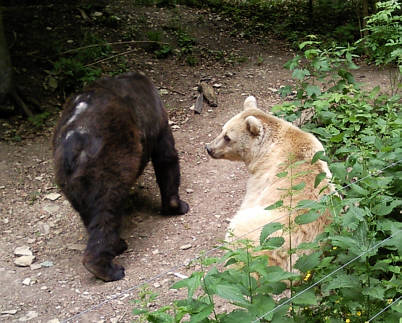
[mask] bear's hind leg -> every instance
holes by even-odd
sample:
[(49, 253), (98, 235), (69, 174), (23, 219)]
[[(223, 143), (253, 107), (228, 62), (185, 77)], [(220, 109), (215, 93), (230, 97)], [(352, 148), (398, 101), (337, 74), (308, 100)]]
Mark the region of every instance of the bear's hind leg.
[(108, 212), (101, 212), (92, 219), (87, 229), (88, 229), (89, 237), (87, 247), (84, 254), (83, 263), (87, 270), (89, 271), (97, 277), (107, 282), (110, 281), (120, 280), (125, 276), (124, 267), (113, 262), (114, 257), (122, 253), (127, 249), (127, 245), (125, 241), (119, 237), (120, 222), (121, 220), (119, 215), (114, 215)]
[(162, 200), (162, 214), (169, 215), (179, 215), (187, 213), (189, 209), (188, 204), (180, 199), (178, 191), (179, 191), (180, 179), (180, 171), (178, 154), (174, 146), (174, 139), (169, 127), (161, 135), (152, 155), (152, 161), (156, 176), (157, 182), (159, 186)]

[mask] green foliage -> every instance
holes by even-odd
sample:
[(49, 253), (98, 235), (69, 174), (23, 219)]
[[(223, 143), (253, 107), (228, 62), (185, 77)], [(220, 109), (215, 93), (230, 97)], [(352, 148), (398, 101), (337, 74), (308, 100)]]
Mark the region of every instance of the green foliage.
[(396, 0), (391, 0), (389, 1), (381, 1), (376, 4), (378, 9), (376, 13), (368, 17), (367, 18), (365, 31), (366, 35), (362, 39), (358, 41), (358, 44), (362, 45), (369, 55), (372, 60), (374, 60), (377, 65), (390, 65), (391, 68), (396, 67), (396, 69), (391, 69), (390, 81), (391, 85), (392, 93), (397, 93), (401, 86), (402, 64), (402, 19), (400, 2)]
[[(134, 312), (150, 322), (311, 322), (367, 322), (380, 312), (375, 322), (398, 322), (402, 309), (401, 293), (402, 233), (401, 215), (402, 205), (402, 120), (399, 97), (381, 94), (378, 88), (367, 91), (360, 90), (355, 83), (348, 68), (356, 68), (352, 60), (353, 54), (349, 48), (337, 48), (330, 50), (320, 50), (314, 40), (301, 44), (305, 54), (285, 64), (292, 71), (297, 84), (295, 89), (296, 101), (291, 104), (279, 106), (275, 110), (286, 118), (294, 119), (294, 110), (313, 108), (316, 114), (305, 127), (315, 133), (328, 148), (326, 157), (321, 151), (315, 155), (312, 162), (316, 162), (320, 159), (327, 161), (333, 174), (333, 184), (338, 190), (337, 194), (329, 194), (319, 201), (301, 201), (296, 205), (284, 203), (285, 198), (303, 193), (304, 184), (297, 182), (298, 174), (295, 170), (297, 163), (290, 155), (287, 168), (276, 176), (282, 178), (287, 177), (292, 179), (290, 187), (283, 191), (283, 199), (267, 207), (267, 211), (280, 208), (291, 214), (296, 210), (302, 209), (307, 212), (296, 217), (294, 223), (289, 220), (288, 224), (269, 223), (262, 230), (259, 246), (254, 247), (250, 241), (236, 241), (241, 246), (235, 250), (224, 246), (224, 255), (219, 258), (206, 258), (201, 261), (201, 270), (193, 273), (190, 277), (174, 284), (171, 288), (187, 290), (187, 297), (153, 311), (143, 305)], [(332, 213), (332, 223), (314, 241), (301, 243), (296, 249), (290, 245), (289, 255), (299, 252), (306, 253), (299, 257), (294, 266), (301, 274), (290, 273), (270, 264), (268, 256), (255, 253), (264, 249), (274, 250), (283, 245), (283, 237), (271, 235), (279, 230), (291, 237), (294, 226), (311, 223), (326, 209)], [(232, 304), (232, 311), (218, 313), (216, 304), (225, 300)], [(317, 186), (322, 180), (324, 174), (319, 174), (314, 181)], [(290, 284), (291, 298), (282, 295)]]
[(84, 85), (100, 77), (101, 73), (101, 69), (91, 64), (109, 54), (111, 49), (104, 41), (94, 34), (86, 33), (82, 42), (82, 46), (76, 50), (68, 52), (69, 55), (66, 53), (53, 63), (53, 69), (49, 73), (47, 81), (49, 87), (53, 89), (59, 88), (65, 92), (70, 93), (80, 88)]

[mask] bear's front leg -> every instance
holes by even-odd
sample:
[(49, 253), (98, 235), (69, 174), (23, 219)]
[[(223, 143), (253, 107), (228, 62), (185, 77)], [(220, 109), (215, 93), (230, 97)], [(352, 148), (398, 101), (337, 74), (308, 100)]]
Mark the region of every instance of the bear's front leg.
[(162, 214), (169, 215), (181, 215), (187, 213), (189, 210), (189, 205), (185, 202), (181, 200), (179, 196), (180, 174), (179, 160), (177, 152), (174, 146), (174, 139), (170, 129), (168, 127), (160, 134), (160, 138), (157, 143), (152, 155), (152, 161), (156, 176), (157, 182), (159, 186), (161, 195), (162, 205)]
[(122, 253), (127, 249), (127, 245), (125, 241), (119, 237), (120, 221), (121, 221), (120, 216), (111, 214), (106, 212), (104, 212), (94, 217), (88, 227), (89, 237), (83, 260), (83, 264), (85, 268), (98, 278), (107, 282), (119, 280), (125, 277), (124, 267), (113, 262), (114, 257)]

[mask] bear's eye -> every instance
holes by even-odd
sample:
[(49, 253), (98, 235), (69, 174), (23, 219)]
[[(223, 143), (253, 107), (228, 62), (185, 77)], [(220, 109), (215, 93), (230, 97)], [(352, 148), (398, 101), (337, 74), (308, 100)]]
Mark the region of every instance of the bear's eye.
[(224, 137), (225, 142), (230, 142), (231, 140), (226, 134)]

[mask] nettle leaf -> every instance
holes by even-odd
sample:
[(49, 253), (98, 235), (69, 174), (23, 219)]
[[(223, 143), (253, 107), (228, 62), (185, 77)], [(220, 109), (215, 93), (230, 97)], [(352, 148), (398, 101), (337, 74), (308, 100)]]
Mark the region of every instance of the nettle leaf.
[(329, 167), (333, 175), (340, 179), (344, 181), (346, 179), (347, 171), (346, 167), (344, 163), (332, 163)]
[(266, 250), (264, 249), (272, 250), (276, 249), (280, 247), (284, 244), (285, 240), (283, 237), (273, 237), (265, 240), (261, 245), (261, 249)]
[(296, 209), (307, 209), (322, 210), (327, 208), (327, 205), (326, 207), (325, 203), (318, 202), (314, 200), (300, 200), (296, 206)]
[(393, 210), (394, 208), (399, 206), (402, 205), (402, 200), (395, 200), (388, 204), (385, 202), (378, 204), (373, 207), (372, 211), (375, 215), (384, 216), (390, 214)]
[(348, 210), (344, 216), (342, 218), (342, 224), (347, 228), (354, 230), (357, 228), (359, 222), (363, 221), (366, 213), (363, 209), (354, 206), (350, 206)]
[(320, 217), (320, 213), (316, 212), (318, 211), (311, 210), (303, 214), (297, 216), (294, 221), (298, 224), (300, 225), (303, 224), (307, 224), (315, 221)]
[(256, 319), (256, 317), (247, 311), (243, 310), (239, 310), (237, 309), (226, 315), (219, 320), (219, 322), (226, 323), (238, 323), (251, 322)]
[(318, 251), (311, 254), (301, 256), (296, 262), (294, 266), (297, 269), (304, 273), (315, 268), (316, 267), (320, 264), (320, 257), (322, 253), (321, 251)]
[(171, 286), (171, 289), (179, 289), (184, 287), (188, 289), (188, 298), (192, 298), (193, 295), (195, 291), (201, 284), (201, 280), (204, 274), (203, 272), (193, 272), (190, 277), (177, 282)]
[(280, 207), (283, 206), (283, 200), (280, 200), (271, 205), (265, 208), (265, 210), (272, 210)]
[(312, 159), (311, 164), (313, 164), (319, 160), (322, 160), (328, 162), (329, 160), (327, 156), (326, 156), (324, 151), (319, 151), (315, 153)]
[(283, 228), (283, 225), (277, 222), (272, 222), (274, 223), (270, 223), (264, 226), (261, 232), (260, 237), (260, 244), (263, 245), (266, 240), (268, 236), (277, 231)]
[(321, 93), (321, 91), (319, 87), (315, 85), (308, 85), (306, 88), (306, 92), (308, 97), (312, 97), (314, 96), (316, 97), (320, 95)]
[(369, 192), (365, 189), (358, 185), (354, 183), (350, 185), (352, 191), (358, 195), (361, 196), (365, 196), (369, 194)]
[(240, 289), (236, 285), (230, 284), (218, 284), (216, 287), (216, 294), (221, 297), (228, 300), (237, 302), (243, 304), (248, 304), (248, 303), (245, 299)]
[(313, 289), (311, 289), (304, 292), (294, 298), (293, 303), (297, 305), (317, 305), (317, 298)]
[(328, 283), (323, 286), (322, 290), (324, 293), (328, 293), (329, 291), (338, 289), (347, 288), (357, 288), (360, 283), (360, 279), (357, 277), (352, 275), (348, 275), (344, 273), (341, 273), (332, 278)]
[(288, 174), (288, 172), (284, 171), (286, 172), (282, 172), (275, 175), (279, 178), (283, 178), (287, 176)]
[(320, 183), (326, 178), (326, 174), (327, 173), (323, 172), (319, 174), (315, 177), (314, 188), (317, 188)]
[(265, 277), (266, 280), (270, 282), (279, 282), (283, 280), (286, 280), (299, 277), (299, 275), (294, 273), (284, 271), (281, 267), (277, 266), (268, 266), (266, 269), (267, 274)]
[(297, 79), (301, 81), (305, 78), (305, 77), (310, 75), (310, 72), (306, 69), (295, 69), (292, 74), (292, 77)]
[(191, 314), (191, 318), (189, 322), (192, 323), (201, 322), (205, 319), (212, 313), (214, 309), (214, 305), (212, 304), (206, 304), (204, 303), (202, 307), (198, 309), (197, 314)]
[(386, 290), (386, 289), (380, 286), (376, 286), (376, 287), (367, 288), (363, 289), (362, 294), (377, 299), (383, 300), (384, 298), (384, 294)]
[[(248, 310), (256, 317), (259, 317), (270, 311), (275, 308), (275, 303), (271, 296), (267, 295), (259, 294), (253, 297), (253, 303), (247, 306)], [(270, 318), (267, 315), (266, 319)]]
[(293, 186), (290, 188), (294, 191), (299, 191), (304, 189), (306, 185), (305, 182), (300, 182), (300, 183)]

